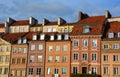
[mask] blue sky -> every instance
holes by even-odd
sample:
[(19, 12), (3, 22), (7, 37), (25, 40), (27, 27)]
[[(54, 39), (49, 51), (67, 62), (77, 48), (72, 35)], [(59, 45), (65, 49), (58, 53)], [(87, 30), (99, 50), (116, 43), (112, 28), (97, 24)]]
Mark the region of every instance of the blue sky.
[(77, 21), (78, 17), (78, 12), (81, 11), (88, 14), (89, 16), (96, 15), (103, 15), (105, 14), (105, 10), (109, 10), (111, 12), (112, 16), (120, 16), (120, 0), (0, 0), (0, 22), (5, 22), (8, 17), (10, 17), (17, 20), (26, 19), (27, 19), (31, 16), (32, 16), (38, 19), (40, 23), (42, 20), (42, 18), (46, 18), (51, 21), (57, 20), (58, 17), (62, 17), (64, 19), (68, 22), (72, 22)]

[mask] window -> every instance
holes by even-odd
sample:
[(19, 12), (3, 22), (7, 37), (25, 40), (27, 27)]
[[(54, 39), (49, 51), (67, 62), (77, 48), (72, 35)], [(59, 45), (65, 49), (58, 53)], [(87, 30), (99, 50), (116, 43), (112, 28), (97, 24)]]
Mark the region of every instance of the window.
[(33, 75), (33, 68), (29, 68), (29, 72), (28, 70), (29, 74), (28, 72), (29, 75)]
[(92, 40), (92, 46), (97, 46), (97, 40)]
[(67, 34), (65, 34), (64, 37), (65, 40), (69, 40), (69, 35)]
[(114, 49), (118, 49), (119, 47), (119, 45), (118, 44), (114, 44), (113, 47)]
[(104, 49), (108, 49), (108, 45), (104, 45)]
[(82, 60), (87, 60), (87, 54), (82, 54)]
[(118, 61), (118, 55), (113, 55), (113, 61)]
[(44, 40), (45, 35), (43, 34), (41, 34), (40, 39), (40, 40)]
[(9, 45), (7, 48), (8, 53), (9, 51), (10, 53), (11, 48)]
[(1, 47), (1, 52), (4, 52), (4, 47)]
[(107, 75), (108, 73), (108, 67), (104, 67), (104, 74)]
[(27, 43), (27, 38), (23, 38), (23, 44)]
[(52, 56), (48, 56), (48, 62), (51, 62), (52, 60)]
[(88, 40), (83, 40), (82, 43), (83, 46), (87, 46), (88, 44)]
[(34, 56), (30, 56), (30, 62), (34, 62)]
[(59, 56), (55, 56), (55, 62), (59, 62), (60, 57)]
[(48, 28), (47, 31), (48, 32), (52, 32), (52, 28)]
[(0, 62), (3, 62), (3, 56), (0, 56)]
[(20, 72), (22, 71), (18, 70), (17, 71), (17, 76), (20, 76), (21, 73)]
[(53, 69), (49, 68), (47, 70), (48, 74), (51, 74), (52, 70)]
[(12, 64), (15, 64), (16, 60), (17, 59), (12, 59)]
[(25, 58), (22, 58), (22, 64), (25, 64), (26, 62)]
[(51, 46), (49, 46), (48, 49), (48, 51), (52, 51), (53, 47)]
[(61, 40), (62, 39), (62, 35), (59, 34), (57, 37), (57, 40)]
[(42, 56), (38, 56), (38, 62), (42, 62)]
[(118, 75), (119, 69), (118, 71), (118, 67), (114, 67), (113, 70), (114, 75)]
[(16, 48), (14, 48), (13, 51), (13, 53), (16, 53)]
[(19, 63), (20, 65), (21, 61), (18, 57), (17, 62), (18, 65)]
[(56, 51), (60, 51), (60, 46), (56, 46)]
[(74, 56), (74, 60), (78, 60), (78, 54), (75, 53)]
[(62, 68), (62, 74), (66, 74), (66, 68)]
[(18, 28), (20, 29), (20, 32), (22, 32), (22, 27)]
[(41, 68), (37, 68), (36, 73), (37, 75), (41, 75)]
[(58, 68), (55, 68), (54, 74), (58, 74), (59, 70)]
[(56, 32), (57, 31), (56, 28), (53, 28), (53, 32)]
[(21, 38), (18, 39), (18, 44), (21, 44), (22, 42)]
[(27, 28), (25, 26), (23, 29), (23, 32), (27, 32)]
[(108, 55), (104, 55), (104, 61), (108, 61)]
[(92, 74), (96, 74), (96, 71), (97, 73), (96, 67), (92, 67)]
[(10, 56), (8, 55), (6, 55), (5, 62), (9, 62), (10, 58)]
[(25, 70), (22, 70), (22, 76), (25, 76)]
[(67, 51), (67, 45), (63, 45), (63, 51)]
[(35, 33), (33, 36), (33, 40), (37, 40), (37, 35)]
[(25, 47), (23, 50), (23, 53), (26, 53), (27, 51), (27, 49)]
[(118, 32), (118, 38), (120, 38), (120, 32)]
[(42, 50), (43, 49), (43, 45), (41, 44), (38, 45), (38, 50)]
[(77, 67), (73, 67), (73, 73), (76, 74), (78, 73), (78, 68)]
[(50, 38), (50, 40), (54, 40), (54, 35), (51, 35)]
[(62, 62), (66, 62), (66, 56), (62, 56)]
[(114, 38), (114, 34), (115, 33), (112, 32), (108, 33), (108, 38)]
[(64, 28), (62, 28), (61, 31), (62, 33), (65, 32)]
[(92, 60), (96, 60), (97, 56), (96, 54), (92, 54)]
[(35, 45), (31, 45), (30, 50), (32, 50), (30, 51), (35, 50)]
[(18, 53), (21, 53), (22, 51), (22, 49), (20, 48), (18, 48)]
[(87, 33), (90, 32), (90, 28), (89, 27), (85, 27), (83, 30), (83, 33)]
[(0, 74), (2, 74), (2, 67), (0, 67)]
[(4, 74), (8, 74), (8, 68), (4, 68)]
[(74, 40), (74, 46), (78, 46), (78, 40)]

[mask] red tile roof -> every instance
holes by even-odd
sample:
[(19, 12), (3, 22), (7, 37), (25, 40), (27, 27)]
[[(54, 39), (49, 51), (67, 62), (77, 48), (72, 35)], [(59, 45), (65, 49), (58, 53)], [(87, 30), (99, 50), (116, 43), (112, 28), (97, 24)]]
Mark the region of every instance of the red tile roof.
[(0, 26), (0, 28), (5, 28), (5, 24), (3, 23), (1, 23)]
[(10, 33), (5, 35), (4, 34), (3, 39), (12, 43), (16, 42), (18, 39), (26, 35), (28, 33)]
[(21, 25), (29, 25), (29, 20), (19, 20), (17, 21), (16, 21), (11, 24), (12, 26)]
[(58, 22), (57, 21), (54, 21), (50, 22), (44, 26), (49, 25), (58, 25)]
[(39, 24), (31, 26), (32, 27), (42, 27), (42, 24)]
[(80, 35), (78, 34), (84, 35), (82, 34), (87, 35), (87, 34), (90, 35), (88, 34), (93, 35), (101, 34), (102, 32), (102, 27), (104, 26), (100, 25), (93, 25), (95, 26), (90, 26), (90, 30), (91, 28), (90, 32), (86, 33), (83, 33), (83, 27), (85, 26), (74, 26), (72, 31), (71, 34), (74, 35)]
[(92, 16), (87, 18), (86, 18), (77, 22), (79, 24), (91, 24), (98, 23), (102, 23), (106, 20), (105, 16)]

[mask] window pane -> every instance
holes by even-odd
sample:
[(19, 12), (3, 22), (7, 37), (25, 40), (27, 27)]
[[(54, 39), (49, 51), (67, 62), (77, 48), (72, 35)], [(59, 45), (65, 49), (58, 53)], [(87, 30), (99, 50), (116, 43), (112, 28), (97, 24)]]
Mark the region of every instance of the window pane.
[(74, 40), (74, 46), (78, 46), (78, 40)]
[(35, 45), (31, 45), (30, 49), (33, 50), (35, 50)]
[(38, 62), (42, 62), (42, 56), (38, 56)]
[(43, 45), (41, 44), (38, 45), (38, 50), (42, 50), (43, 49)]

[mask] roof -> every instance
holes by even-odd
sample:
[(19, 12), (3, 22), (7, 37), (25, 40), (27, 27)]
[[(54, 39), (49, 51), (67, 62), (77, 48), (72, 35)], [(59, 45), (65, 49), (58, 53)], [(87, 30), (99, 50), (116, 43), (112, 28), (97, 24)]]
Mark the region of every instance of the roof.
[(117, 36), (118, 36), (117, 33), (120, 32), (120, 22), (110, 22), (107, 26), (107, 30), (105, 31), (107, 31), (105, 36), (104, 39), (110, 39), (112, 38), (108, 38), (108, 34), (109, 32), (113, 32), (115, 36), (114, 37), (113, 39), (118, 39)]
[(42, 24), (37, 24), (32, 26), (30, 27), (42, 27)]
[(57, 21), (53, 21), (51, 22), (47, 22), (49, 23), (45, 24), (45, 26), (52, 25), (58, 25), (58, 22)]
[(29, 20), (19, 20), (17, 21), (16, 21), (11, 24), (12, 26), (21, 25), (29, 25)]
[(79, 24), (89, 24), (102, 23), (106, 20), (106, 17), (104, 16), (92, 16), (87, 18), (86, 18), (77, 22)]
[(0, 28), (5, 28), (5, 24), (3, 23), (1, 23), (0, 26)]
[(97, 35), (102, 33), (102, 27), (104, 26), (100, 25), (93, 25), (95, 26), (90, 26), (90, 32), (86, 33), (83, 33), (83, 30), (84, 26), (74, 26), (72, 31), (71, 34), (72, 35)]
[(10, 33), (3, 36), (3, 39), (9, 42), (14, 43), (15, 42), (20, 38), (26, 35), (27, 33), (28, 32), (24, 32), (22, 33)]

